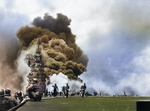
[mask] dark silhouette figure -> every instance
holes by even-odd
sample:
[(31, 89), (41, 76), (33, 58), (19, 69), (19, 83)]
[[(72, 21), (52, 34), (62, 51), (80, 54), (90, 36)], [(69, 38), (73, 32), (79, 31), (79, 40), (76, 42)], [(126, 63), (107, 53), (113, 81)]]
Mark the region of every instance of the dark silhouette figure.
[(81, 96), (84, 97), (86, 88), (86, 85), (85, 82), (83, 86), (81, 86)]
[(52, 86), (54, 89), (53, 96), (56, 97), (58, 92), (58, 86), (56, 84)]
[(69, 92), (69, 86), (67, 82), (66, 86), (65, 91), (66, 89), (66, 95), (65, 93), (66, 97), (67, 98), (68, 98)]

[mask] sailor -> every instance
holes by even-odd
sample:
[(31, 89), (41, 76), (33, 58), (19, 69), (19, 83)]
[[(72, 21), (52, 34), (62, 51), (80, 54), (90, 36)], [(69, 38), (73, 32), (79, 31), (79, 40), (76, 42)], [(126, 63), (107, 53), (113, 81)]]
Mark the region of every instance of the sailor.
[(54, 97), (57, 96), (58, 91), (58, 87), (56, 83), (54, 84), (56, 85), (51, 86), (54, 88), (54, 92), (53, 93)]
[(86, 88), (86, 85), (85, 82), (83, 86), (81, 86), (81, 89), (82, 97), (84, 97)]
[(33, 84), (30, 84), (26, 89), (27, 92), (30, 99), (32, 100), (32, 98), (35, 102), (37, 100), (41, 101), (43, 92), (42, 91), (41, 87), (38, 83), (37, 79), (35, 78), (33, 78)]
[(65, 89), (67, 88), (64, 86), (62, 87), (63, 97), (64, 97), (66, 93)]
[(21, 91), (17, 91), (14, 95), (15, 98), (19, 100), (19, 102), (20, 104), (23, 100), (23, 92)]
[(12, 104), (10, 103), (12, 103), (10, 99), (4, 96), (4, 90), (2, 89), (0, 89), (0, 111), (5, 111), (15, 106)]
[(66, 85), (66, 98), (68, 98), (69, 88), (68, 82)]
[(19, 104), (16, 99), (15, 97), (11, 96), (11, 91), (8, 87), (6, 90), (5, 88), (5, 97), (10, 99), (11, 105), (12, 106), (14, 107), (15, 106)]

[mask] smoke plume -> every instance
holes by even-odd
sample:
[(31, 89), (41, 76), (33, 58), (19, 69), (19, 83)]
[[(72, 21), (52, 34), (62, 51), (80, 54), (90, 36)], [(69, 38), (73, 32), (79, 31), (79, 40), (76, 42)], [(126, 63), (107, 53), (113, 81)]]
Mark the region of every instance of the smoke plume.
[(87, 57), (80, 48), (81, 47), (78, 47), (75, 41), (75, 37), (77, 37), (71, 33), (71, 29), (68, 27), (70, 24), (71, 20), (66, 16), (62, 14), (57, 14), (57, 18), (56, 19), (51, 16), (47, 14), (46, 13), (42, 20), (41, 17), (38, 17), (34, 19), (32, 23), (35, 26), (33, 27), (26, 26), (19, 29), (16, 35), (21, 40), (23, 45), (22, 50), (26, 50), (28, 47), (32, 47), (32, 45), (37, 44), (39, 38), (40, 38), (41, 48), (42, 53), (43, 57), (43, 61), (44, 63), (47, 67), (45, 70), (47, 75), (59, 74), (61, 72), (66, 75), (67, 75), (69, 79), (79, 80), (81, 80), (77, 77), (81, 74), (86, 71), (86, 67), (88, 62), (88, 58)]
[(50, 92), (53, 91), (53, 87), (52, 86), (56, 83), (58, 87), (58, 90), (61, 91), (62, 91), (62, 87), (65, 86), (66, 86), (67, 82), (70, 88), (68, 89), (72, 91), (70, 92), (76, 92), (80, 91), (80, 88), (83, 84), (81, 82), (73, 80), (68, 79), (68, 77), (62, 73), (60, 73), (57, 75), (55, 74), (50, 77), (51, 84), (49, 85), (47, 85), (48, 92), (49, 90)]
[[(21, 45), (18, 40), (13, 38), (14, 37), (13, 34), (10, 30), (10, 35), (5, 33), (5, 31), (0, 33), (0, 45), (1, 43), (0, 52), (0, 88), (4, 88), (4, 89), (8, 88), (12, 89), (12, 92), (16, 92), (14, 91), (21, 89), (22, 87), (21, 85), (23, 78), (24, 77), (18, 76), (17, 67), (17, 63), (16, 61), (18, 52), (21, 46)], [(12, 37), (13, 36), (12, 38), (11, 35), (12, 33)]]
[[(70, 19), (66, 16), (60, 13), (57, 14), (57, 18), (56, 19), (46, 13), (43, 18), (43, 19), (40, 17), (35, 18), (32, 23), (34, 26), (43, 28), (44, 29), (48, 29), (56, 34), (57, 34), (59, 39), (63, 39), (69, 47), (73, 48), (75, 53), (75, 57), (77, 61), (78, 59), (78, 63), (82, 63), (85, 66), (87, 66), (88, 60), (87, 56), (84, 53), (83, 55), (83, 51), (79, 48), (81, 47), (78, 47), (75, 41), (76, 41), (76, 36), (73, 34), (72, 33), (70, 28), (69, 27), (71, 20), (72, 19)], [(81, 55), (83, 59), (84, 57), (84, 60), (79, 58), (81, 58)]]
[[(35, 18), (33, 22), (31, 23), (35, 26), (34, 27), (30, 27), (28, 26), (22, 27), (18, 30), (16, 34), (18, 38), (18, 40), (14, 35), (14, 29), (10, 31), (12, 33), (7, 33), (4, 29), (0, 34), (1, 41), (0, 42), (1, 45), (0, 50), (1, 53), (0, 58), (0, 88), (6, 89), (7, 88), (11, 88), (11, 89), (13, 93), (18, 90), (24, 90), (24, 86), (27, 85), (26, 81), (27, 81), (26, 77), (30, 70), (24, 60), (27, 53), (31, 53), (34, 54), (33, 50), (31, 49), (35, 49), (35, 43), (36, 45), (40, 37), (42, 56), (43, 54), (43, 61), (47, 67), (45, 71), (47, 75), (59, 74), (61, 72), (66, 75), (69, 79), (73, 79), (81, 81), (81, 79), (77, 77), (84, 72), (85, 70), (86, 72), (86, 67), (88, 62), (88, 58), (87, 57), (83, 52), (77, 45), (75, 41), (76, 36), (71, 33), (71, 29), (69, 27), (71, 20), (66, 16), (62, 14), (58, 14), (57, 18), (55, 19), (49, 15), (45, 13), (44, 19), (39, 19), (40, 17)], [(3, 26), (2, 23), (1, 26)]]
[[(1, 55), (0, 56), (0, 87), (5, 89), (7, 88), (11, 88), (13, 92), (22, 88), (21, 84), (23, 80), (23, 77), (19, 76), (18, 77), (17, 66), (16, 60), (17, 58), (17, 54), (19, 50), (20, 46), (20, 45), (17, 40), (13, 40), (11, 44), (7, 40), (3, 40), (3, 38), (1, 38), (0, 45), (1, 43), (0, 51)], [(5, 35), (1, 36), (1, 37), (5, 37), (3, 36)]]

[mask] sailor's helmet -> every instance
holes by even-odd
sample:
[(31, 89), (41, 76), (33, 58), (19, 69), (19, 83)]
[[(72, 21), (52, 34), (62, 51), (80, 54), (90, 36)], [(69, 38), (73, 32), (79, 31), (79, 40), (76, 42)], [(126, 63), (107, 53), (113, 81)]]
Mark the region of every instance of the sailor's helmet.
[(0, 97), (3, 97), (4, 95), (4, 90), (2, 89), (0, 89)]

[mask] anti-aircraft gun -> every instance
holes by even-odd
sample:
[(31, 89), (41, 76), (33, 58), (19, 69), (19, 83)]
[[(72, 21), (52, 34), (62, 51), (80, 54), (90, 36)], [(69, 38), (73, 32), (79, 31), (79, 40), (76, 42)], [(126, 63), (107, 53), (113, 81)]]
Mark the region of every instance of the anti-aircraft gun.
[(45, 81), (46, 83), (46, 78), (48, 78), (46, 74), (44, 73), (44, 69), (45, 67), (42, 61), (42, 56), (40, 48), (40, 43), (38, 40), (38, 46), (35, 54), (34, 55), (30, 54), (27, 54), (25, 60), (26, 61), (28, 65), (31, 69), (30, 73), (27, 75), (28, 79), (29, 86), (32, 82), (34, 77), (35, 78), (36, 78), (41, 86), (43, 90), (43, 93), (46, 89), (46, 86)]

